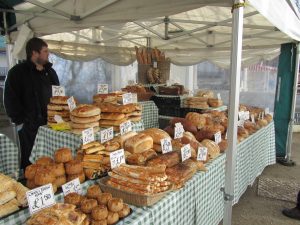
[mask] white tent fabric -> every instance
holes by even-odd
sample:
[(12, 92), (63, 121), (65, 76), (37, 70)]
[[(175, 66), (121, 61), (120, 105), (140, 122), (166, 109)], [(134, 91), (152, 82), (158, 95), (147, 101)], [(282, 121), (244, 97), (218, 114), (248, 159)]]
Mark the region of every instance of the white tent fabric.
[[(26, 21), (35, 34), (48, 40), (50, 50), (54, 53), (67, 59), (88, 61), (100, 57), (106, 61), (118, 65), (130, 65), (135, 59), (134, 46), (146, 46), (147, 38), (150, 38), (151, 47), (157, 47), (165, 53), (175, 65), (193, 65), (205, 60), (209, 60), (219, 66), (224, 67), (229, 67), (231, 36), (231, 0), (220, 1), (214, 0), (189, 0), (185, 1), (177, 0), (170, 1), (162, 0), (149, 1), (139, 0), (109, 0), (100, 2), (96, 0), (79, 0), (75, 1), (65, 0), (42, 0), (48, 8), (47, 11), (28, 2), (37, 4), (35, 0), (30, 1), (15, 7), (16, 10), (25, 10), (36, 13), (36, 17), (21, 14), (17, 14), (17, 22), (20, 24)], [(245, 8), (244, 23), (243, 60), (243, 66), (247, 66), (263, 59), (271, 59), (279, 54), (279, 47), (281, 43), (289, 42), (293, 39), (300, 40), (300, 22), (297, 16), (286, 1), (258, 0), (248, 0)], [(83, 19), (76, 21), (68, 19), (71, 15), (78, 16)], [(168, 16), (167, 34), (165, 27), (165, 16)]]

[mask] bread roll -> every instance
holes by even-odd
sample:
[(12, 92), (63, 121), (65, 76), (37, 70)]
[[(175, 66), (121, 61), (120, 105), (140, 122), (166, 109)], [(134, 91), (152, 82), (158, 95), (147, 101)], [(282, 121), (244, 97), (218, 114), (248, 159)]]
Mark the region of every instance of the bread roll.
[(206, 125), (206, 120), (205, 116), (202, 115), (198, 113), (194, 112), (189, 112), (186, 116), (185, 118), (188, 120), (199, 129), (200, 129)]
[(25, 178), (30, 180), (34, 179), (37, 169), (41, 166), (36, 164), (30, 164), (32, 165), (27, 166), (25, 170)]
[(82, 105), (78, 105), (72, 112), (71, 110), (71, 114), (72, 116), (81, 117), (88, 117), (95, 116), (99, 115), (101, 111), (100, 110), (99, 108), (93, 105), (84, 104), (80, 104)]
[(185, 131), (188, 131), (194, 134), (197, 132), (197, 127), (194, 125), (188, 120), (184, 118), (182, 118), (174, 117), (170, 122), (171, 125), (174, 126), (175, 126), (175, 124), (180, 122), (182, 125)]
[(91, 220), (91, 221), (90, 225), (107, 225), (108, 224), (106, 219), (102, 220)]
[(81, 201), (81, 206), (80, 208), (82, 212), (88, 214), (92, 212), (93, 208), (95, 208), (97, 205), (97, 201), (94, 199), (86, 199)]
[(101, 194), (101, 190), (99, 185), (96, 184), (91, 186), (87, 189), (87, 194), (85, 195), (89, 198), (97, 199), (97, 197)]
[(41, 186), (44, 185), (51, 183), (54, 183), (55, 179), (55, 177), (52, 171), (49, 170), (44, 168), (38, 168), (37, 172), (36, 173), (36, 177), (35, 175), (34, 181), (35, 185)]
[(36, 162), (37, 165), (43, 165), (41, 166), (48, 165), (54, 163), (54, 160), (50, 157), (47, 156), (43, 156), (39, 158)]
[(94, 208), (92, 210), (91, 214), (93, 219), (96, 220), (103, 220), (107, 218), (108, 214), (108, 210), (106, 206), (104, 205), (99, 205)]
[(26, 182), (26, 187), (30, 189), (33, 189), (37, 187), (37, 186), (34, 181), (34, 177), (32, 180), (27, 179)]
[(47, 112), (47, 116), (50, 117), (55, 117), (53, 116), (58, 115), (62, 117), (69, 117), (70, 113), (69, 110), (57, 111), (48, 110)]
[(118, 212), (119, 217), (122, 218), (126, 217), (130, 212), (130, 209), (128, 205), (126, 204), (124, 204), (123, 209)]
[(67, 179), (65, 175), (60, 176), (56, 177), (55, 182), (54, 180), (54, 184), (58, 187), (60, 187), (67, 182)]
[(228, 145), (227, 140), (222, 140), (219, 144), (218, 142), (219, 149), (220, 147), (220, 151), (221, 153), (225, 152), (228, 147)]
[(119, 221), (119, 217), (118, 213), (114, 212), (108, 212), (107, 221), (107, 223), (108, 225), (113, 224)]
[(117, 120), (106, 120), (102, 119), (99, 121), (99, 125), (100, 127), (103, 126), (120, 126), (120, 124), (128, 120), (126, 119), (128, 118), (123, 118), (125, 119)]
[(83, 183), (85, 180), (85, 176), (84, 172), (80, 172), (82, 173), (69, 175), (68, 174), (67, 179), (68, 182), (77, 178), (79, 178), (80, 183)]
[(136, 135), (126, 140), (126, 141), (124, 145), (124, 150), (125, 150), (133, 154), (134, 153), (140, 153), (152, 148), (153, 146), (153, 139), (149, 136), (142, 133), (140, 133)]
[(67, 174), (69, 175), (78, 174), (83, 172), (83, 167), (81, 162), (77, 160), (72, 160), (68, 162), (65, 165), (65, 169)]
[(112, 194), (110, 193), (101, 193), (98, 197), (97, 195), (97, 199), (99, 206), (100, 204), (104, 205), (107, 205), (109, 200), (112, 199)]
[(66, 203), (76, 205), (76, 207), (79, 207), (81, 203), (82, 199), (82, 196), (77, 193), (74, 192), (72, 193), (67, 194), (64, 198), (64, 203)]
[(53, 169), (54, 170), (52, 170), (55, 176), (58, 177), (63, 176), (65, 175), (65, 171), (64, 164), (62, 163), (55, 163), (52, 165)]
[(72, 160), (72, 153), (70, 148), (61, 148), (57, 150), (56, 150), (54, 154), (54, 158), (56, 163), (64, 163), (68, 162)]

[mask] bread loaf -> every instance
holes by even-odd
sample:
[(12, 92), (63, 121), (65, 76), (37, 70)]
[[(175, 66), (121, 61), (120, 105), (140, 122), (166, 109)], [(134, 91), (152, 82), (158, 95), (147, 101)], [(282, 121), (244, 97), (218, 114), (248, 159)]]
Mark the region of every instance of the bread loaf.
[(124, 147), (125, 150), (133, 154), (134, 153), (140, 153), (152, 148), (153, 148), (153, 139), (149, 136), (145, 134), (141, 133), (127, 139), (125, 142)]
[(147, 163), (148, 166), (153, 166), (164, 165), (168, 168), (177, 165), (180, 161), (180, 156), (179, 152), (173, 151), (165, 154), (161, 155), (158, 156), (153, 159), (149, 160)]
[(147, 129), (141, 132), (142, 133), (143, 133), (152, 137), (154, 145), (155, 144), (159, 144), (159, 145), (161, 144), (161, 140), (165, 138), (170, 138), (169, 134), (165, 131), (157, 128), (150, 128), (148, 129)]
[(170, 122), (171, 125), (174, 126), (175, 126), (175, 124), (180, 122), (182, 125), (185, 131), (188, 131), (194, 134), (197, 132), (197, 127), (194, 125), (188, 120), (184, 118), (182, 118), (174, 117)]
[(121, 120), (125, 118), (127, 116), (123, 113), (101, 113), (101, 119), (108, 120)]
[(206, 125), (206, 120), (205, 116), (202, 115), (198, 113), (194, 112), (189, 112), (186, 116), (185, 118), (188, 120), (199, 129), (200, 129)]
[(77, 117), (87, 117), (96, 116), (100, 114), (100, 109), (98, 107), (91, 105), (85, 104), (81, 104), (83, 105), (78, 105), (72, 112), (71, 110), (71, 115)]
[(143, 165), (149, 160), (158, 155), (156, 153), (154, 150), (150, 149), (144, 152), (140, 153), (136, 153), (132, 154), (126, 158), (126, 160), (128, 164), (137, 165)]
[(213, 159), (217, 157), (220, 153), (220, 149), (218, 145), (213, 141), (206, 139), (201, 142), (201, 144), (203, 144), (206, 148), (207, 146), (208, 151), (208, 155), (210, 159)]

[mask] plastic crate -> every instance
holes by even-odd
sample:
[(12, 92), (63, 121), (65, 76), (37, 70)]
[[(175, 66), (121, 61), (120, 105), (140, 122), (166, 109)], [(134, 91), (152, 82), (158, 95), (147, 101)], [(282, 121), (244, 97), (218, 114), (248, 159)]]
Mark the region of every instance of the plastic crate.
[(166, 107), (177, 107), (179, 108), (181, 104), (181, 100), (179, 96), (169, 97), (153, 96), (152, 96), (151, 100), (153, 100), (157, 106), (159, 108), (168, 106)]

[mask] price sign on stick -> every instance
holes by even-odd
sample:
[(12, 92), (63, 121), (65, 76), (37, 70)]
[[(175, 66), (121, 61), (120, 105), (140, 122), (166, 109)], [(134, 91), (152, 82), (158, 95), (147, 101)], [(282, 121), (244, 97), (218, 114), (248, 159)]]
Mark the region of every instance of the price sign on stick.
[(90, 128), (86, 129), (82, 131), (82, 135), (83, 145), (87, 144), (95, 140), (94, 135), (94, 133), (93, 128)]
[(244, 127), (244, 120), (240, 120), (237, 122), (237, 126), (240, 127)]
[(100, 133), (100, 139), (101, 143), (103, 143), (109, 141), (109, 140), (113, 139), (113, 127), (111, 127), (104, 130), (101, 130)]
[(218, 144), (222, 141), (221, 135), (221, 131), (218, 132), (214, 134), (215, 143)]
[(207, 156), (208, 150), (206, 147), (198, 147), (197, 158), (198, 161), (205, 161), (207, 160)]
[(65, 88), (61, 86), (56, 86), (52, 85), (52, 96), (65, 96)]
[(132, 103), (137, 103), (138, 102), (137, 93), (132, 93)]
[(250, 112), (248, 111), (247, 110), (244, 114), (244, 120), (249, 120), (250, 118)]
[(161, 142), (162, 153), (164, 154), (168, 152), (171, 152), (172, 151), (172, 147), (171, 140), (170, 138), (165, 138), (160, 140)]
[(132, 103), (132, 93), (126, 93), (122, 95), (123, 102), (123, 106), (124, 105)]
[(131, 131), (132, 131), (132, 126), (131, 121), (127, 120), (129, 121), (126, 121), (120, 124), (120, 131), (121, 135), (123, 135)]
[(61, 116), (60, 115), (56, 115), (55, 114), (54, 119), (57, 123), (63, 123), (64, 122)]
[(190, 144), (188, 144), (186, 145), (181, 148), (181, 152), (182, 162), (190, 158), (191, 156), (191, 149)]
[(70, 111), (72, 111), (76, 108), (76, 104), (73, 96), (71, 97), (67, 100), (67, 101), (69, 108)]
[(110, 157), (111, 169), (117, 168), (118, 167), (122, 164), (126, 162), (125, 161), (124, 149), (120, 149), (120, 150), (115, 151), (111, 153), (110, 152)]
[(251, 116), (251, 122), (254, 123), (255, 123), (255, 119), (253, 113)]
[(265, 114), (269, 114), (270, 112), (269, 108), (267, 108), (269, 107), (265, 108)]
[(241, 111), (239, 112), (238, 113), (239, 120), (244, 120), (244, 111)]
[(42, 209), (47, 208), (55, 204), (56, 203), (54, 197), (53, 191), (52, 184), (48, 184), (31, 190), (26, 192), (27, 201), (28, 201), (29, 210), (31, 215), (41, 210)]
[(217, 95), (217, 99), (220, 100), (221, 100), (221, 94), (219, 92)]
[(75, 193), (73, 192), (80, 194), (80, 195), (82, 194), (82, 190), (81, 185), (79, 179), (80, 178), (75, 178), (77, 179), (72, 180), (69, 182), (63, 185), (62, 184), (62, 189), (65, 197), (67, 195), (70, 193)]
[(174, 139), (182, 138), (183, 137), (184, 129), (181, 123), (177, 123), (175, 124), (174, 135)]
[(108, 84), (98, 84), (97, 89), (97, 93), (100, 94), (107, 94), (108, 92)]

